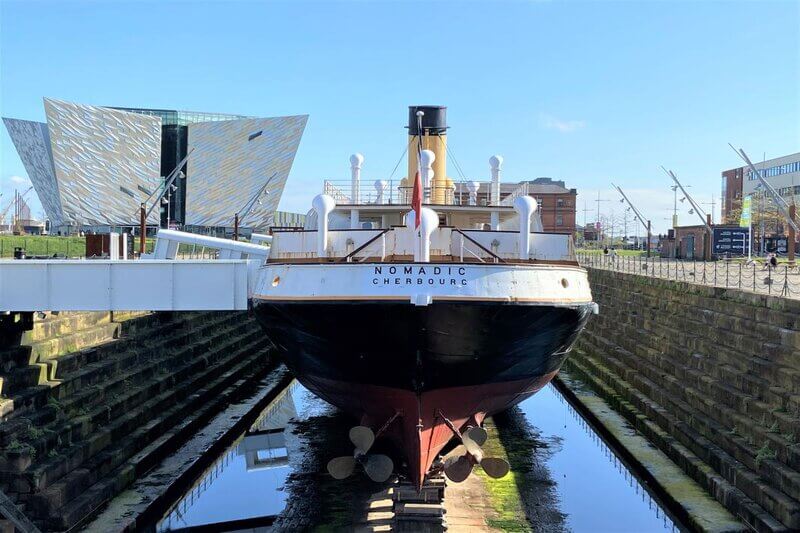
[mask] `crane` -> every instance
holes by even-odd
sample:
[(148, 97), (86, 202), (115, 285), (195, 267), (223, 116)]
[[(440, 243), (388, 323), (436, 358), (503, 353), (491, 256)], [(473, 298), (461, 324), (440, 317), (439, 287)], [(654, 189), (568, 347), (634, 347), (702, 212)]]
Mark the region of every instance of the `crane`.
[(17, 198), (22, 199), (30, 193), (35, 187), (31, 186), (20, 195), (15, 197), (0, 214), (0, 224), (2, 224), (9, 210), (16, 204)]

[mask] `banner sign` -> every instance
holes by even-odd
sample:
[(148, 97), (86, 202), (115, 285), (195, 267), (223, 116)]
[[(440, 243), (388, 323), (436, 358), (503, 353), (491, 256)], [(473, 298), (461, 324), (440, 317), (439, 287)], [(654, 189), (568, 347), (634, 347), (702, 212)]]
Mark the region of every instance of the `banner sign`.
[(748, 195), (744, 197), (742, 204), (742, 210), (740, 218), (739, 225), (742, 228), (749, 228), (751, 224), (751, 213), (752, 197)]

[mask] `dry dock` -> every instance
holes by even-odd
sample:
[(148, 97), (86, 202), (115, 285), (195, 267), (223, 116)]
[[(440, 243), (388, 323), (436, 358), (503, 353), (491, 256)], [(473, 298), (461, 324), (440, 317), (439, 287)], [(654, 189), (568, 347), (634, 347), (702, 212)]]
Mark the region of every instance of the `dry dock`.
[[(487, 454), (507, 458), (513, 470), (503, 479), (491, 480), (479, 470), (463, 484), (448, 483), (441, 497), (421, 504), (401, 497), (400, 479), (378, 486), (359, 474), (337, 482), (324, 471), (327, 460), (353, 451), (346, 433), (356, 422), (310, 394), (281, 369), (257, 324), (245, 313), (64, 313), (4, 322), (0, 334), (0, 490), (4, 529), (55, 531), (174, 530), (194, 531), (401, 530), (494, 531), (791, 531), (800, 527), (799, 448), (800, 308), (795, 300), (590, 268), (591, 283), (602, 312), (588, 326), (556, 382), (513, 409), (488, 420)], [(411, 524), (397, 519), (412, 509), (435, 519)]]

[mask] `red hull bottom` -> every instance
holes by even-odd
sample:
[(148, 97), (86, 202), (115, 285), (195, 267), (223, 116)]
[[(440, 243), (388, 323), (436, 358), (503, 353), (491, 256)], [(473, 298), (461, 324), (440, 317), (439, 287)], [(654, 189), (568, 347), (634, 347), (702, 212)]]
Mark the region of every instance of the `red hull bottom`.
[(310, 390), (328, 402), (362, 419), (362, 423), (376, 430), (381, 427), (395, 414), (400, 414), (385, 432), (405, 451), (411, 480), (419, 489), (436, 457), (454, 436), (445, 419), (460, 430), (471, 424), (481, 424), (485, 417), (501, 411), (519, 403), (539, 391), (556, 375), (556, 371), (534, 378), (516, 381), (432, 390), (418, 394), (411, 391), (372, 385), (341, 382), (306, 376), (299, 380)]

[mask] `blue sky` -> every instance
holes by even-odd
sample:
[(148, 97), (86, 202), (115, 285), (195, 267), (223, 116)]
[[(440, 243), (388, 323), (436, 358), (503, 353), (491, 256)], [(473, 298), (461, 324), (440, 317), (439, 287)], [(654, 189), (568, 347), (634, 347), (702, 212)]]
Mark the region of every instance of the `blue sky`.
[[(469, 179), (488, 179), (488, 157), (495, 152), (505, 157), (505, 181), (551, 176), (579, 189), (579, 223), (585, 202), (592, 222), (598, 189), (605, 199), (601, 211), (622, 210), (609, 182), (621, 184), (661, 232), (669, 225), (673, 195), (659, 165), (670, 167), (689, 184), (700, 202), (720, 201), (720, 171), (741, 165), (727, 143), (743, 146), (757, 160), (800, 151), (800, 2), (417, 2), (124, 2), (118, 1), (62, 2), (0, 0), (0, 115), (44, 121), (43, 96), (91, 104), (169, 108), (263, 116), (307, 114), (311, 115), (280, 208), (305, 212), (324, 178), (348, 178), (350, 153), (364, 153), (366, 179), (388, 178), (405, 145), (405, 122), (408, 104), (448, 105), (449, 143)], [(0, 128), (0, 185), (3, 205), (14, 188), (24, 187), (25, 171), (4, 128)], [(684, 210), (681, 223), (695, 222)]]

